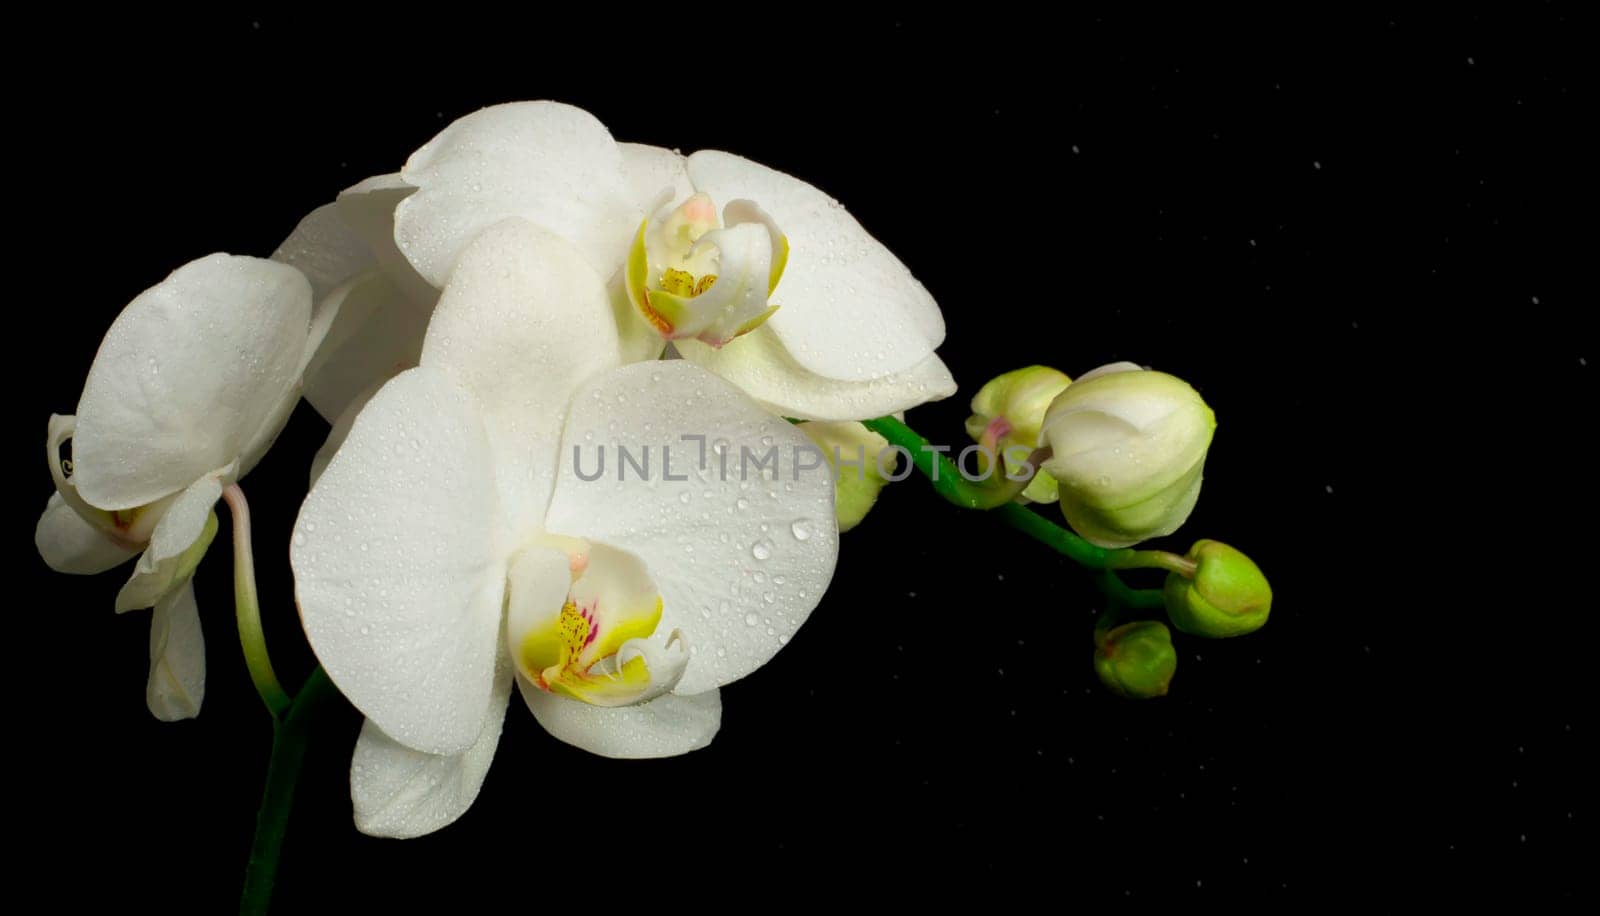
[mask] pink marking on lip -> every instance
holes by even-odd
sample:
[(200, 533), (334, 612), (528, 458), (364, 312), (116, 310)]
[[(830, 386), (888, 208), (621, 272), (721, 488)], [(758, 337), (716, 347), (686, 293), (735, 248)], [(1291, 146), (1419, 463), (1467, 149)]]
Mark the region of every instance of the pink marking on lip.
[(715, 220), (715, 207), (709, 197), (702, 194), (697, 194), (685, 202), (683, 206), (683, 214), (690, 220), (696, 222), (711, 222)]

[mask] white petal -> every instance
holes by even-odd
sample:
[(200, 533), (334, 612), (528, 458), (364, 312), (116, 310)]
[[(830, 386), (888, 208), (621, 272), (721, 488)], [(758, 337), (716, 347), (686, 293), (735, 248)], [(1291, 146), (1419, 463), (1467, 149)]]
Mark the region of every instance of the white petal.
[(714, 689), (691, 696), (668, 694), (641, 705), (614, 707), (594, 706), (543, 691), (518, 676), (517, 685), (534, 716), (549, 734), (566, 743), (601, 756), (625, 759), (643, 759), (676, 756), (707, 746), (719, 730), (721, 714), (720, 692)]
[(643, 144), (623, 142), (617, 144), (620, 151), (630, 199), (642, 215), (660, 206), (663, 197), (674, 204), (693, 195), (694, 189), (688, 178), (686, 157), (675, 150)]
[(309, 483), (313, 488), (330, 461), (343, 444), (361, 410), (382, 387), (382, 383), (376, 383), (366, 390), (361, 392), (351, 399), (345, 409), (332, 424), (330, 431), (323, 444), (313, 457), (309, 475)]
[(304, 397), (325, 419), (336, 420), (357, 395), (418, 364), (432, 305), (420, 305), (402, 293), (388, 275), (370, 271), (333, 291), (318, 312), (332, 314), (333, 320), (305, 369)]
[(52, 493), (36, 527), (35, 544), (41, 556), (49, 567), (58, 572), (74, 574), (94, 574), (108, 570), (134, 557), (139, 552), (118, 545), (87, 522), (65, 502), (59, 493)]
[(447, 373), (420, 367), (401, 374), (382, 388), (365, 407), (302, 506), (290, 547), (301, 617), (313, 650), (340, 691), (383, 731), (409, 747), (436, 754), (461, 754), (479, 737), (493, 683), (505, 572), (503, 527), (499, 517), (487, 434), (469, 393)]
[(525, 221), (512, 218), (482, 233), (463, 253), (428, 327), (422, 354), (422, 365), (449, 370), (475, 394), (494, 448), (496, 479), (501, 491), (501, 502), (520, 531), (536, 523), (547, 502), (554, 472), (555, 448), (572, 391), (595, 373), (620, 363), (617, 334), (603, 282), (562, 238)]
[(283, 399), (294, 392), (307, 338), (311, 308), (310, 284), (297, 269), (263, 259), (214, 254), (187, 264), (127, 305), (109, 330), (92, 365), (79, 403), (74, 441), (75, 485), (86, 502), (102, 508), (121, 509), (144, 505), (186, 487), (201, 476), (241, 457), (263, 428), (278, 418)]
[(937, 355), (932, 354), (910, 369), (866, 381), (847, 381), (824, 377), (808, 371), (797, 363), (771, 328), (763, 326), (716, 349), (694, 340), (678, 341), (678, 348), (684, 357), (732, 382), (767, 409), (784, 416), (800, 419), (859, 420), (889, 415), (931, 401), (954, 395), (958, 385)]
[(342, 217), (336, 204), (330, 203), (317, 208), (300, 221), (288, 236), (271, 255), (271, 260), (292, 266), (304, 274), (311, 285), (313, 302), (320, 303), (330, 292), (350, 279), (375, 267), (377, 262), (370, 246)]
[[(718, 378), (683, 360), (630, 365), (604, 374), (576, 394), (562, 443), (560, 476), (547, 521), (550, 532), (586, 538), (628, 550), (643, 558), (665, 602), (657, 633), (682, 630), (694, 654), (676, 692), (690, 694), (726, 684), (753, 671), (776, 653), (816, 606), (831, 577), (837, 553), (833, 479), (825, 466), (809, 468), (817, 453), (803, 433), (766, 412)], [(619, 445), (638, 460), (645, 445), (651, 446), (649, 481), (630, 468), (619, 482)], [(592, 476), (599, 446), (607, 448), (607, 474), (588, 482), (579, 477), (573, 451), (581, 446), (583, 474)], [(776, 450), (776, 479), (766, 480), (754, 463), (745, 464), (746, 480), (740, 474), (745, 448), (752, 463)], [(700, 467), (700, 444), (678, 438), (683, 434), (706, 436), (705, 468)], [(663, 446), (670, 447), (671, 468), (663, 467)], [(796, 471), (802, 453), (808, 469)]]
[(887, 248), (873, 238), (839, 203), (807, 183), (744, 158), (717, 151), (699, 151), (688, 159), (688, 173), (697, 191), (708, 193), (720, 204), (739, 199), (750, 199), (773, 217), (788, 239), (790, 249), (786, 269), (771, 301), (780, 307), (768, 322), (802, 367), (830, 379), (865, 380), (908, 370), (923, 362), (944, 339), (944, 322), (937, 305), (925, 289)]
[(438, 290), (419, 274), (399, 249), (395, 239), (395, 212), (398, 204), (417, 190), (397, 174), (387, 174), (369, 178), (341, 192), (336, 202), (339, 214), (352, 231), (367, 243), (377, 264), (396, 286), (416, 304), (429, 308), (437, 298)]
[(150, 665), (146, 694), (147, 706), (155, 717), (163, 721), (175, 721), (194, 717), (198, 714), (204, 695), (206, 673), (203, 636), (192, 581), (185, 581), (183, 586), (165, 597), (154, 606), (149, 647)]
[(602, 123), (583, 110), (554, 102), (538, 101), (496, 105), (458, 119), (413, 154), (400, 174), (419, 190), (399, 204), (396, 213), (396, 243), (422, 276), (442, 288), (460, 252), (482, 230), (508, 217), (522, 217), (570, 240), (603, 278), (608, 278), (623, 262), (642, 214), (629, 199), (620, 150)]
[(221, 496), (223, 487), (218, 477), (226, 471), (206, 475), (189, 487), (171, 503), (154, 528), (149, 544), (116, 599), (115, 609), (119, 613), (155, 605), (188, 581), (215, 533), (217, 525), (212, 508)]
[(391, 738), (369, 719), (365, 721), (353, 755), (350, 780), (356, 826), (364, 834), (394, 838), (411, 838), (434, 832), (456, 821), (475, 801), (494, 757), (512, 689), (512, 668), (502, 650), (480, 736), (464, 753), (453, 755), (434, 755), (411, 749)]

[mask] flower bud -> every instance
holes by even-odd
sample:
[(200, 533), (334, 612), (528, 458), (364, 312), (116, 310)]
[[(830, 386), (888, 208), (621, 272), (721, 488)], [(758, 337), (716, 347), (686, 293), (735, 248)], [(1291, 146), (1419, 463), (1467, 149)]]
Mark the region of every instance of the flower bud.
[(1120, 548), (1176, 531), (1191, 513), (1199, 494), (1204, 461), (1215, 426), (1214, 414), (1194, 389), (1179, 378), (1124, 362), (1095, 369), (1067, 387), (1051, 404), (1043, 422), (1040, 444), (1048, 444), (1054, 454), (1043, 466), (1059, 483), (1061, 508), (1070, 526), (1080, 535), (1101, 547)]
[(1164, 588), (1165, 603), (1172, 623), (1181, 631), (1192, 635), (1215, 638), (1243, 635), (1259, 629), (1267, 620), (1271, 603), (1271, 589), (1260, 568), (1244, 554), (1224, 543), (1203, 539), (1195, 543), (1186, 556), (1197, 565), (1194, 577), (1187, 578), (1177, 573), (1169, 573)]
[[(1070, 383), (1069, 377), (1056, 369), (1043, 366), (1032, 366), (1005, 373), (991, 380), (981, 388), (970, 404), (973, 414), (966, 422), (966, 430), (974, 442), (987, 448), (990, 454), (1003, 457), (1015, 446), (1030, 454), (1039, 440), (1040, 428), (1050, 404)], [(1057, 484), (1053, 477), (1040, 469), (1024, 490), (1023, 497), (1032, 502), (1054, 502), (1057, 498)]]
[(874, 505), (880, 491), (887, 481), (877, 460), (880, 452), (889, 446), (885, 438), (856, 421), (806, 421), (796, 425), (818, 446), (835, 477), (836, 485), (835, 509), (839, 532), (845, 532), (858, 525)]
[(1101, 637), (1094, 656), (1095, 669), (1102, 683), (1114, 693), (1128, 698), (1143, 699), (1165, 695), (1176, 669), (1177, 657), (1168, 627), (1159, 621), (1137, 621), (1113, 628)]

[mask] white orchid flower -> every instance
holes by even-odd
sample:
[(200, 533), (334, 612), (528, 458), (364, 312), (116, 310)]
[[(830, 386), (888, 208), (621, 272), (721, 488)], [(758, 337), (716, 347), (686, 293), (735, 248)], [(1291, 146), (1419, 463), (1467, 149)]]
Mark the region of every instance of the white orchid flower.
[(954, 393), (956, 384), (933, 350), (944, 340), (944, 322), (935, 301), (902, 263), (832, 198), (803, 181), (733, 154), (707, 150), (685, 157), (672, 150), (617, 142), (594, 116), (572, 106), (542, 101), (495, 105), (457, 120), (413, 154), (397, 177), (417, 190), (400, 201), (394, 215), (394, 241), (423, 279), (442, 287), (461, 252), (482, 229), (510, 216), (526, 219), (568, 240), (602, 278), (607, 278), (626, 360), (656, 358), (669, 339), (685, 357), (733, 382), (772, 411), (797, 418), (847, 420), (885, 415)]
[[(514, 682), (540, 725), (561, 741), (613, 758), (678, 755), (708, 743), (720, 725), (719, 687), (750, 673), (779, 651), (817, 603), (830, 580), (837, 552), (832, 480), (819, 459), (807, 473), (744, 476), (717, 465), (752, 451), (805, 449), (805, 436), (716, 377), (685, 361), (624, 364), (605, 284), (573, 244), (529, 222), (512, 218), (483, 231), (460, 255), (426, 333), (419, 366), (392, 379), (362, 408), (302, 507), (290, 548), (302, 618), (311, 645), (334, 684), (367, 716), (351, 765), (352, 795), (358, 829), (376, 835), (415, 837), (459, 818), (476, 796), (494, 752)], [(642, 474), (612, 453), (609, 473), (593, 480), (598, 448), (652, 446)]]
[(309, 279), (318, 310), (336, 316), (305, 372), (303, 397), (330, 423), (357, 409), (380, 385), (399, 372), (418, 364), (424, 331), (439, 293), (416, 273), (394, 244), (393, 217), (396, 204), (414, 190), (391, 174), (363, 180), (305, 217), (270, 257), (300, 269)]
[(36, 544), (43, 559), (56, 571), (81, 574), (101, 573), (144, 551), (114, 605), (118, 613), (153, 606), (147, 703), (154, 716), (168, 721), (196, 716), (203, 697), (205, 672), (203, 642), (191, 578), (218, 525), (212, 508), (226, 486), (252, 469), (280, 432), (298, 398), (302, 370), (331, 317), (322, 313), (313, 321), (310, 285), (299, 270), (267, 260), (216, 253), (185, 265), (132, 301), (113, 322), (92, 363), (75, 415), (50, 418), (46, 454), (56, 486), (36, 529)]

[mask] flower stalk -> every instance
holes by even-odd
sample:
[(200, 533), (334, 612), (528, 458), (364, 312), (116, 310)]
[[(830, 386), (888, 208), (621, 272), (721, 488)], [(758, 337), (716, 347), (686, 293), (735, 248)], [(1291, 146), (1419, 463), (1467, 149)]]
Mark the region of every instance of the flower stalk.
[(273, 669), (266, 645), (260, 617), (253, 561), (250, 515), (247, 499), (236, 482), (224, 488), (223, 498), (229, 507), (233, 519), (236, 617), (241, 644), (249, 673), (256, 690), (275, 722), (290, 708), (291, 699), (281, 686)]
[(250, 854), (246, 867), (240, 906), (241, 916), (262, 916), (268, 912), (298, 777), (304, 761), (314, 712), (339, 693), (319, 666), (311, 674), (287, 709), (287, 715), (280, 719), (274, 717), (272, 749)]
[(1171, 570), (1164, 557), (1184, 559), (1157, 551), (1137, 551), (1099, 547), (1014, 501), (1019, 490), (1011, 487), (986, 487), (963, 479), (953, 462), (940, 452), (928, 447), (927, 440), (893, 416), (863, 421), (863, 425), (883, 436), (887, 441), (906, 450), (914, 465), (946, 500), (964, 508), (992, 510), (1008, 525), (1085, 567), (1105, 572), (1096, 582), (1107, 596), (1132, 608), (1152, 608), (1164, 606), (1162, 591), (1154, 589), (1133, 589), (1125, 584), (1112, 569), (1154, 566)]

